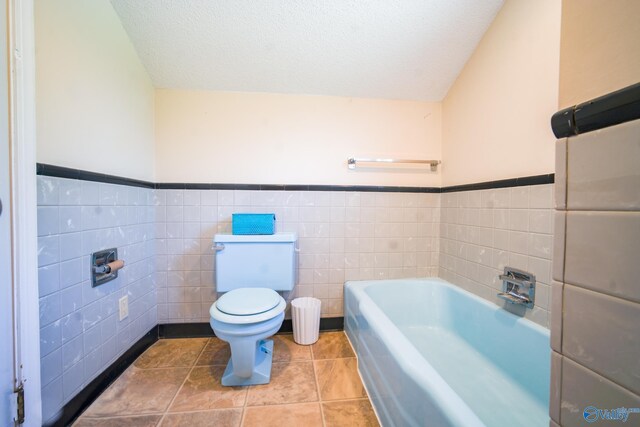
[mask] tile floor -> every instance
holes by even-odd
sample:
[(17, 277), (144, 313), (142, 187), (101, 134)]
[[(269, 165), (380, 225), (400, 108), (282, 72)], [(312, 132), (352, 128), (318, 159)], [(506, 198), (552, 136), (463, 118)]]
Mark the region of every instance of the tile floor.
[(321, 334), (318, 342), (311, 346), (296, 345), (291, 334), (273, 336), (275, 343), (271, 382), (266, 385), (243, 387), (221, 387), (220, 379), (230, 355), (228, 344), (216, 338), (170, 339), (158, 341), (134, 362), (82, 415), (74, 424), (75, 427), (99, 426), (104, 427), (125, 426), (129, 427), (232, 426), (306, 426), (377, 426), (378, 422), (357, 372), (357, 360), (347, 339), (343, 332), (327, 332)]

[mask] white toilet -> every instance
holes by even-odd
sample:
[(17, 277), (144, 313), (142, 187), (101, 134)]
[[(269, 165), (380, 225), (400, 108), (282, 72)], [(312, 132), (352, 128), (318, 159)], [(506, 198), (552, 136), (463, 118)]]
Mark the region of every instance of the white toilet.
[(266, 384), (270, 379), (273, 345), (273, 341), (265, 339), (276, 333), (282, 325), (286, 303), (276, 291), (291, 291), (296, 283), (297, 277), (297, 236), (293, 233), (279, 233), (272, 235), (215, 235), (216, 287), (218, 292), (227, 292), (210, 307), (210, 323), (216, 336), (231, 345), (231, 358), (222, 377), (222, 385), (227, 386)]

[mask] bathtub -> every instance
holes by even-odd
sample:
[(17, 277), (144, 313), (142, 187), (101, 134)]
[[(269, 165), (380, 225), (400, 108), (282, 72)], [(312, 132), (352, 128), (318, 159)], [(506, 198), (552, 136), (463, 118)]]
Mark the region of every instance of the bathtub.
[(550, 371), (550, 350), (548, 330), (528, 320), (518, 317), (487, 301), (442, 280), (430, 279), (414, 279), (347, 282), (345, 286), (345, 330), (359, 358), (358, 368), (383, 426), (447, 426), (532, 427), (549, 425), (548, 410)]

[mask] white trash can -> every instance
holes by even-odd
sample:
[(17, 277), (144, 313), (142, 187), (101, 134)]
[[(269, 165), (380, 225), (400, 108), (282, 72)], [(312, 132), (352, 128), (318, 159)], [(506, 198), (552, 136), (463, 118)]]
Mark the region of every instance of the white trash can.
[(315, 343), (318, 339), (321, 308), (321, 300), (310, 297), (295, 298), (291, 303), (291, 309), (293, 325), (294, 341), (299, 344), (304, 345), (309, 345)]

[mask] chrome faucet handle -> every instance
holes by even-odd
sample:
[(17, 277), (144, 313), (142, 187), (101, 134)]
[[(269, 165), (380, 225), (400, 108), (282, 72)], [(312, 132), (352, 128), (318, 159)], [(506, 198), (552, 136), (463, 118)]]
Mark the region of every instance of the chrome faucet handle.
[(523, 305), (529, 308), (533, 308), (535, 296), (535, 276), (532, 274), (524, 271), (509, 267), (504, 267), (504, 274), (499, 275), (499, 279), (503, 281), (503, 291), (497, 294), (498, 297), (505, 300), (510, 303), (518, 305)]
[(524, 279), (520, 279), (511, 274), (503, 274), (499, 276), (500, 280), (520, 286), (524, 287), (528, 287), (532, 286), (532, 282), (529, 280)]

